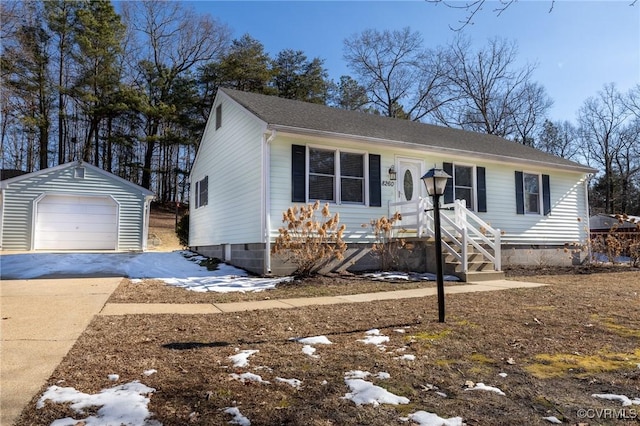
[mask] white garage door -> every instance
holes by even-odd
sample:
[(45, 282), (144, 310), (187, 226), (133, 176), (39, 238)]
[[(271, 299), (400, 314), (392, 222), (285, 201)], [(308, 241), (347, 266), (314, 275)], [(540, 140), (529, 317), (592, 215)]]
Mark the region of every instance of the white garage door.
[(94, 197), (63, 195), (48, 195), (37, 202), (36, 212), (35, 245), (35, 250), (115, 250), (117, 246), (117, 233), (118, 205), (111, 197)]

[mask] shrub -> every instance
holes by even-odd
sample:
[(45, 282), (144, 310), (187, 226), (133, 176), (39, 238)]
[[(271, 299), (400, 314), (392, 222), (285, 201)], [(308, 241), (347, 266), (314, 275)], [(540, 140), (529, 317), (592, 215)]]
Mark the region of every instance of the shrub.
[(187, 213), (181, 217), (176, 226), (176, 235), (178, 236), (179, 242), (182, 246), (187, 247), (189, 243), (189, 214)]
[(400, 212), (395, 212), (393, 216), (389, 218), (383, 216), (377, 219), (371, 219), (370, 224), (374, 233), (375, 241), (372, 247), (372, 252), (380, 257), (381, 265), (383, 271), (387, 271), (394, 267), (398, 267), (399, 255), (399, 250), (406, 246), (405, 240), (401, 238), (394, 238), (393, 233), (393, 228), (396, 223), (402, 219)]
[(315, 272), (321, 264), (332, 259), (342, 260), (347, 245), (343, 240), (343, 234), (346, 227), (344, 224), (339, 226), (339, 214), (331, 215), (328, 204), (325, 204), (321, 211), (322, 220), (316, 215), (320, 205), (317, 200), (314, 205), (293, 206), (283, 213), (283, 223), (287, 224), (279, 229), (279, 235), (276, 239), (271, 251), (274, 254), (283, 256), (284, 260), (295, 264), (297, 268), (293, 275), (300, 277), (308, 276)]

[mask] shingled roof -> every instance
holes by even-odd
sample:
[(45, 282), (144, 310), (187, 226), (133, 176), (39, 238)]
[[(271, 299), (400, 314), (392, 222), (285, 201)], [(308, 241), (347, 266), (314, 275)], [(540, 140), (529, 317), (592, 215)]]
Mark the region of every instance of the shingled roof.
[(310, 134), (324, 134), (336, 137), (361, 139), (373, 143), (411, 145), (419, 146), (441, 152), (445, 151), (462, 155), (528, 163), (538, 163), (590, 173), (597, 171), (585, 166), (497, 136), (410, 121), (353, 111), (339, 109), (322, 105), (224, 88), (220, 90), (267, 124), (269, 128), (293, 133)]

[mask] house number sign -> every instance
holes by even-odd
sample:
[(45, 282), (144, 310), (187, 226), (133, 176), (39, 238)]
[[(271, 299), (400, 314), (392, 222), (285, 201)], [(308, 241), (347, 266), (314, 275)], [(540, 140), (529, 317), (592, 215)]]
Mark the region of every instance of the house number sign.
[(386, 180), (384, 181), (382, 181), (382, 186), (390, 187), (394, 187), (395, 182), (394, 181)]

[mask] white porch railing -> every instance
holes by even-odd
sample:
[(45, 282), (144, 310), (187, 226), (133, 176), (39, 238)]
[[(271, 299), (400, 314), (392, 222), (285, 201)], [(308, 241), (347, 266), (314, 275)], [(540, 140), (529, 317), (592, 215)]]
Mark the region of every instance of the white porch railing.
[[(441, 208), (441, 223), (442, 245), (445, 251), (461, 264), (462, 269), (465, 273), (469, 271), (469, 246), (473, 247), (477, 252), (481, 253), (488, 262), (492, 263), (494, 271), (501, 271), (501, 231), (492, 227), (473, 212), (467, 209), (463, 200), (457, 200), (453, 203), (445, 205)], [(414, 236), (419, 238), (434, 237), (433, 207), (430, 196), (407, 202), (389, 202), (389, 218), (397, 211), (402, 215), (401, 224), (394, 226), (394, 237), (407, 237)], [(453, 208), (453, 219), (447, 209)]]

